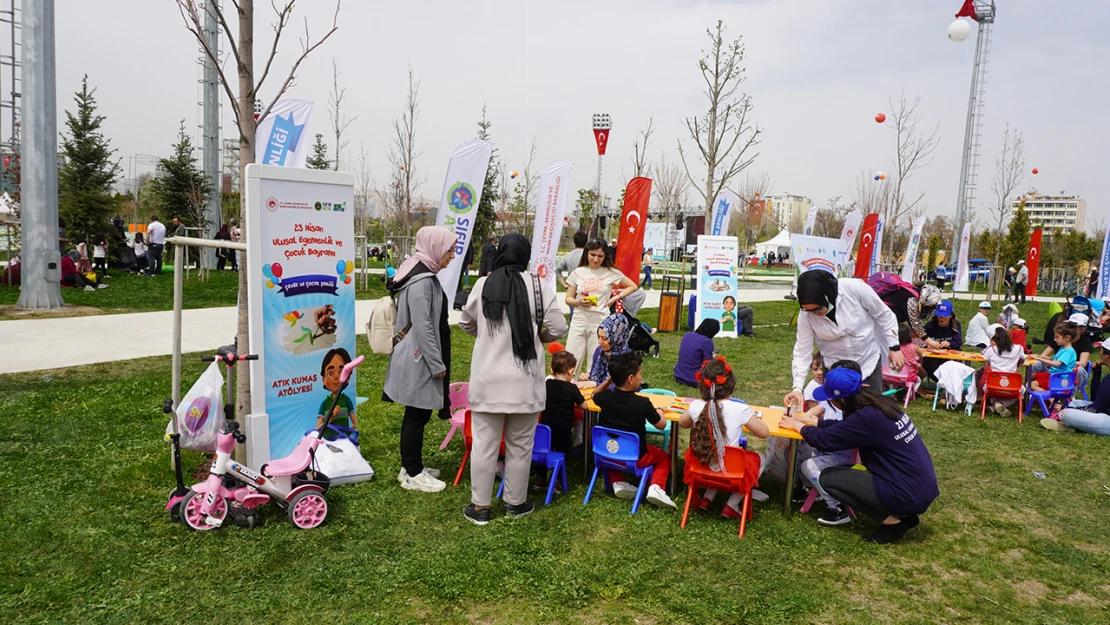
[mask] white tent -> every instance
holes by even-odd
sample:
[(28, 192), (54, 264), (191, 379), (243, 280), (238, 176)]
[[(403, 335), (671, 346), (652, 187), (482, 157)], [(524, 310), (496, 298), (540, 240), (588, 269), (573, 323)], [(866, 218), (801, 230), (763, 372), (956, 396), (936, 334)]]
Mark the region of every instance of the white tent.
[(770, 240), (763, 242), (756, 243), (756, 255), (760, 256), (772, 250), (777, 255), (790, 252), (791, 242), (791, 236), (788, 230), (784, 229)]
[(19, 220), (16, 216), (12, 201), (8, 193), (5, 192), (0, 198), (0, 223), (5, 225), (10, 224), (15, 225), (19, 225)]

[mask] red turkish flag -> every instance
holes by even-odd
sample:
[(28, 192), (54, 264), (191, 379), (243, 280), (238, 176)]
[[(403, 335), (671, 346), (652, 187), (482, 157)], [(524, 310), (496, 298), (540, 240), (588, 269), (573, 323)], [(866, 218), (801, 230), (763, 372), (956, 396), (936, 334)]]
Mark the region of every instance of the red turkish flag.
[(643, 244), (647, 221), (647, 212), (651, 193), (652, 179), (643, 177), (631, 179), (626, 189), (624, 207), (620, 224), (615, 260), (616, 267), (627, 277), (638, 285), (642, 261)]
[(1042, 230), (1038, 229), (1031, 232), (1030, 245), (1026, 262), (1028, 270), (1028, 280), (1026, 284), (1025, 293), (1026, 297), (1034, 297), (1037, 293), (1037, 284), (1039, 269), (1039, 263), (1041, 254)]
[(962, 6), (957, 14), (955, 14), (955, 17), (969, 17), (974, 20), (978, 21), (977, 15), (975, 9), (973, 0), (965, 0)]
[(876, 233), (878, 227), (879, 213), (871, 213), (866, 216), (863, 222), (860, 243), (856, 258), (856, 265), (853, 277), (865, 279), (870, 276), (870, 272)]
[(598, 155), (601, 156), (605, 155), (610, 129), (594, 129), (595, 140), (597, 145)]

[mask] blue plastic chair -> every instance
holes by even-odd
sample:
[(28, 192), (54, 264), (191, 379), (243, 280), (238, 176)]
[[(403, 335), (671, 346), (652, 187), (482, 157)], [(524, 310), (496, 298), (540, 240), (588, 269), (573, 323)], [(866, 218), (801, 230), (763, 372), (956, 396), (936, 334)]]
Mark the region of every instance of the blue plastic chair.
[(594, 425), (591, 436), (595, 467), (582, 505), (589, 503), (599, 472), (603, 469), (610, 469), (626, 473), (633, 473), (641, 479), (632, 505), (631, 514), (636, 514), (644, 492), (653, 472), (653, 467), (638, 468), (637, 463), (640, 457), (640, 438), (634, 433)]
[(1025, 406), (1025, 414), (1029, 415), (1034, 399), (1040, 405), (1043, 414), (1047, 417), (1049, 411), (1045, 400), (1051, 402), (1061, 398), (1067, 403), (1075, 393), (1077, 375), (1076, 371), (1064, 372), (1051, 373), (1049, 377), (1049, 389), (1042, 391), (1028, 390), (1030, 399)]
[[(542, 424), (538, 424), (535, 433), (532, 455), (532, 463), (542, 465), (551, 471), (544, 505), (550, 505), (553, 497), (556, 481), (561, 477), (563, 492), (568, 491), (565, 454), (561, 452), (551, 451), (552, 432), (549, 426)], [(504, 475), (496, 496), (501, 499), (504, 489)]]
[[(1085, 401), (1089, 401), (1088, 395), (1086, 389), (1086, 385), (1078, 387)], [(1086, 365), (1087, 380), (1090, 381), (1090, 376), (1092, 364), (1089, 360)]]
[[(659, 429), (650, 424), (646, 424), (646, 433), (650, 435), (661, 435), (663, 438), (663, 444), (662, 449), (669, 450), (669, 442), (673, 426), (673, 422), (668, 422), (666, 429)], [(668, 390), (651, 388), (639, 391), (640, 394), (673, 397), (677, 397), (676, 393)]]

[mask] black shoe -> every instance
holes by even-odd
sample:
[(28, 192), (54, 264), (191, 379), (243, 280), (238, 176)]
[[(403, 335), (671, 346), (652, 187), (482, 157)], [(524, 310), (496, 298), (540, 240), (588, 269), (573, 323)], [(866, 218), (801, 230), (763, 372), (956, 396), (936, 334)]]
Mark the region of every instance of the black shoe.
[(883, 525), (873, 534), (862, 539), (866, 542), (872, 542), (878, 544), (887, 544), (896, 541), (906, 534), (911, 529), (918, 526), (919, 520), (917, 516), (913, 516), (902, 519), (899, 523), (892, 525)]
[(753, 332), (749, 331), (749, 332), (742, 333), (744, 337), (755, 338), (756, 334)]
[(847, 512), (838, 508), (834, 508), (830, 507), (818, 518), (817, 522), (823, 525), (832, 526), (845, 524), (850, 522), (851, 519)]
[(507, 504), (504, 505), (506, 516), (510, 518), (517, 518), (525, 516), (532, 513), (535, 508), (535, 502), (527, 500), (521, 504), (515, 506)]
[(489, 524), (490, 512), (488, 508), (481, 510), (477, 510), (473, 504), (468, 504), (463, 513), (465, 518), (477, 525), (483, 526)]
[(803, 504), (807, 499), (809, 490), (804, 487), (798, 486), (793, 489), (792, 499), (792, 503), (797, 504)]

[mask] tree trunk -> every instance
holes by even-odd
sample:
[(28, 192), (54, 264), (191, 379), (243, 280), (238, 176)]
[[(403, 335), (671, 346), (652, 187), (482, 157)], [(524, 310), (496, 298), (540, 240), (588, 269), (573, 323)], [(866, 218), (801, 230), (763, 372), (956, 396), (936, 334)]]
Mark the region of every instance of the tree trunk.
[[(255, 162), (255, 135), (256, 121), (254, 117), (253, 38), (253, 0), (239, 0), (239, 54), (241, 63), (239, 69), (240, 152), (239, 165), (241, 197), (240, 216), (241, 243), (247, 243), (251, 225), (247, 221), (246, 166)], [(245, 354), (250, 354), (249, 331), (248, 286), (249, 254), (243, 253), (238, 271), (239, 291), (237, 318), (237, 332), (238, 352)], [(238, 401), (237, 412), (241, 417), (251, 413), (251, 383), (249, 363), (242, 362), (237, 365), (236, 390)]]

